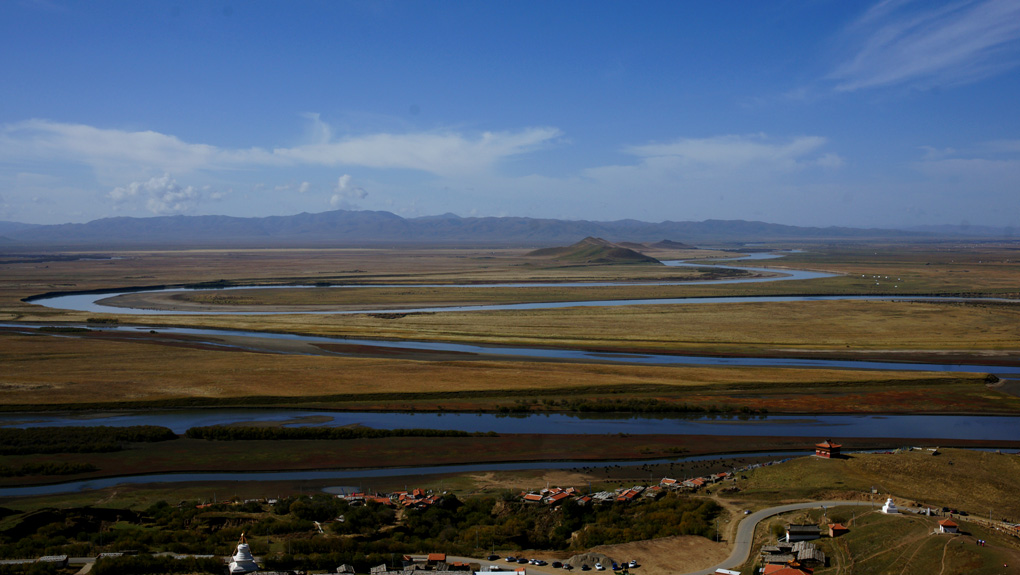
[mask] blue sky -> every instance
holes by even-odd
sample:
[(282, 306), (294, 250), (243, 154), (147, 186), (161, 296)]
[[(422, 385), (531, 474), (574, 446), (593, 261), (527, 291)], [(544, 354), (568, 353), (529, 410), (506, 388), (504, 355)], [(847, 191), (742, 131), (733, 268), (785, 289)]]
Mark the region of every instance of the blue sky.
[(341, 209), (385, 210), (407, 217), (452, 212), (462, 216), (520, 216), (599, 220), (669, 220), (744, 219), (798, 225), (885, 227), (942, 224), (1020, 226), (1020, 2), (1013, 0), (848, 2), (840, 0), (670, 2), (544, 1), (348, 1), (294, 2), (8, 0), (0, 8), (0, 220), (40, 223), (82, 222), (104, 217), (183, 214), (280, 215)]

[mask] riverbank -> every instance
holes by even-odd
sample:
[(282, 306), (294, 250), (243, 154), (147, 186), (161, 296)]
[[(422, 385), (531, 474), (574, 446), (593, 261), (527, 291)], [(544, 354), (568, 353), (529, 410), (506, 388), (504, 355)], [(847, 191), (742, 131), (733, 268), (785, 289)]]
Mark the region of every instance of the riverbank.
[[(87, 481), (113, 477), (148, 476), (155, 482), (175, 480), (164, 475), (187, 473), (231, 473), (233, 479), (259, 480), (258, 472), (290, 474), (266, 478), (299, 480), (315, 477), (313, 472), (303, 478), (302, 473), (326, 470), (349, 470), (355, 476), (420, 475), (454, 472), (457, 466), (472, 465), (481, 468), (526, 470), (533, 466), (588, 473), (606, 480), (623, 477), (613, 471), (614, 467), (655, 466), (654, 474), (686, 476), (700, 475), (717, 460), (728, 459), (727, 454), (741, 453), (740, 458), (756, 457), (753, 453), (812, 453), (817, 437), (650, 435), (630, 435), (622, 433), (603, 435), (562, 435), (510, 434), (476, 437), (397, 437), (335, 441), (305, 440), (265, 440), (211, 441), (182, 438), (175, 441), (132, 445), (123, 451), (101, 453), (38, 454), (0, 457), (0, 464), (16, 468), (26, 463), (91, 464), (97, 471), (69, 476), (0, 477), (0, 486), (11, 487)], [(839, 438), (847, 450), (892, 449), (903, 445), (948, 446), (1020, 450), (1020, 440), (962, 440), (923, 438)], [(698, 460), (682, 461), (696, 456)]]

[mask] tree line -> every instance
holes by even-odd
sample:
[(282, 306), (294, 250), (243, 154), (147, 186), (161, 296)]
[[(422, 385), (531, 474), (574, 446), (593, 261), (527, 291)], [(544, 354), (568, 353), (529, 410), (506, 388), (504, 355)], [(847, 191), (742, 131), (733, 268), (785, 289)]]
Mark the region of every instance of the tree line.
[(0, 455), (18, 455), (56, 453), (88, 453), (120, 451), (126, 443), (156, 442), (177, 439), (177, 435), (171, 429), (157, 426), (140, 426), (118, 427), (107, 426), (79, 427), (71, 427), (7, 428), (0, 428)]

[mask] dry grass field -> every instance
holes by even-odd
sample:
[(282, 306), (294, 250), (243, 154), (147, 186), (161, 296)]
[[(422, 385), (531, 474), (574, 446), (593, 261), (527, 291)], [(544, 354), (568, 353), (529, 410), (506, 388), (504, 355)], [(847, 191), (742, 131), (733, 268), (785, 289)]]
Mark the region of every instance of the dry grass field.
[[(905, 293), (1015, 296), (1020, 280), (1014, 244), (838, 245), (803, 245), (804, 251), (754, 265), (801, 267), (843, 274), (829, 279), (728, 285), (496, 288), (421, 288), (413, 284), (579, 281), (672, 281), (712, 276), (712, 271), (649, 265), (575, 265), (524, 256), (525, 250), (428, 249), (206, 250), (10, 255), (0, 258), (0, 321), (59, 323), (99, 318), (155, 327), (175, 325), (377, 339), (404, 339), (667, 353), (809, 357), (1016, 365), (1020, 360), (1020, 305), (1009, 303), (935, 303), (866, 301), (826, 301), (574, 308), (541, 310), (408, 314), (127, 316), (54, 310), (20, 300), (39, 293), (220, 281), (242, 284), (405, 284), (398, 288), (196, 292), (171, 303), (237, 311), (240, 304), (258, 309), (291, 306), (363, 308), (529, 301), (743, 295)], [(792, 411), (855, 411), (1009, 412), (1017, 410), (1017, 398), (983, 385), (981, 374), (943, 374), (804, 369), (643, 367), (557, 362), (529, 362), (480, 357), (430, 357), (401, 354), (323, 358), (330, 346), (277, 348), (276, 354), (227, 351), (180, 338), (137, 335), (132, 340), (94, 333), (78, 337), (2, 335), (0, 383), (5, 405), (90, 403), (236, 397), (308, 397), (308, 405), (404, 406), (375, 398), (420, 393), (406, 406), (419, 408), (488, 409), (507, 404), (490, 393), (526, 391), (536, 397), (630, 393), (696, 405)], [(723, 258), (733, 253), (694, 250), (651, 254), (663, 258)], [(900, 281), (895, 289), (884, 282), (885, 274)], [(317, 356), (282, 355), (278, 353), (313, 353)], [(73, 256), (114, 258), (73, 260)], [(878, 289), (872, 276), (882, 274)]]
[[(813, 541), (825, 554), (829, 564), (815, 567), (815, 575), (864, 574), (942, 575), (959, 573), (995, 575), (1020, 572), (1020, 541), (973, 522), (960, 521), (964, 533), (953, 535), (936, 533), (938, 517), (915, 516), (910, 514), (886, 515), (872, 507), (841, 507), (830, 510), (828, 518), (823, 516), (821, 510), (792, 513), (774, 517), (760, 525), (756, 531), (757, 546), (776, 542), (770, 529), (791, 523), (802, 524), (827, 524), (833, 516), (849, 528), (849, 532), (834, 539), (826, 537)], [(752, 574), (756, 556), (743, 565), (741, 573)], [(987, 541), (987, 545), (978, 546), (978, 539)]]
[[(972, 515), (986, 518), (991, 510), (995, 519), (1009, 518), (1020, 522), (1020, 499), (1016, 495), (1020, 490), (1020, 458), (1014, 450), (1002, 453), (953, 449), (940, 449), (941, 454), (933, 456), (928, 450), (904, 451), (887, 454), (853, 454), (848, 459), (830, 460), (811, 457), (800, 458), (781, 465), (762, 468), (746, 474), (748, 479), (740, 482), (741, 491), (732, 497), (765, 507), (781, 502), (819, 499), (864, 499), (880, 506), (888, 496), (894, 497), (898, 505), (912, 507), (916, 504), (967, 511)], [(877, 495), (870, 495), (873, 486)]]
[(0, 387), (7, 410), (21, 406), (139, 405), (192, 399), (192, 405), (244, 405), (255, 401), (259, 404), (354, 409), (437, 409), (465, 411), (491, 410), (515, 406), (522, 393), (535, 402), (528, 409), (555, 409), (544, 402), (581, 396), (591, 399), (637, 398), (735, 410), (745, 407), (776, 412), (1015, 412), (1020, 410), (1020, 399), (988, 389), (981, 374), (767, 368), (633, 366), (606, 364), (514, 361), (469, 358), (425, 361), (412, 358), (367, 358), (242, 352), (196, 346), (187, 340), (165, 340), (144, 333), (124, 342), (98, 334), (28, 335), (0, 330), (0, 363), (6, 367), (0, 375)]

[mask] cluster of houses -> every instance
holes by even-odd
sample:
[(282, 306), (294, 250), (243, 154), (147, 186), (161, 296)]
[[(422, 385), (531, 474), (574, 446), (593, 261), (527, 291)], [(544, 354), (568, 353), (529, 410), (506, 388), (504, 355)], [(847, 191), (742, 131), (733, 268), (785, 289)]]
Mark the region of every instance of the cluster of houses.
[[(785, 536), (774, 544), (766, 545), (761, 548), (761, 562), (763, 566), (761, 573), (772, 575), (810, 575), (815, 567), (826, 566), (826, 556), (815, 544), (808, 542), (820, 538), (823, 530), (817, 525), (787, 524)], [(829, 525), (829, 537), (836, 537), (848, 532), (847, 528), (838, 523)]]
[[(449, 561), (445, 553), (430, 553), (426, 555), (404, 555), (401, 560), (400, 565), (390, 569), (385, 563), (369, 569), (371, 575), (410, 575), (416, 572), (426, 572), (430, 575), (464, 575), (472, 570), (470, 564), (465, 562)], [(344, 565), (337, 569), (337, 573), (353, 575), (354, 571), (350, 566)]]
[(353, 505), (359, 505), (373, 502), (392, 507), (401, 507), (417, 509), (425, 509), (439, 502), (442, 498), (442, 494), (437, 494), (430, 490), (414, 489), (409, 491), (398, 491), (383, 495), (358, 492), (338, 495), (337, 497), (344, 500)]
[(681, 480), (667, 477), (662, 478), (658, 484), (647, 486), (637, 485), (627, 488), (619, 488), (613, 491), (603, 491), (592, 494), (584, 494), (574, 488), (561, 488), (555, 487), (529, 492), (521, 492), (521, 498), (525, 503), (557, 506), (568, 500), (572, 499), (581, 505), (596, 503), (627, 502), (636, 500), (641, 497), (655, 499), (669, 492), (694, 492), (706, 487), (723, 481), (736, 479), (737, 473), (785, 462), (790, 459), (783, 459), (749, 465), (738, 469)]

